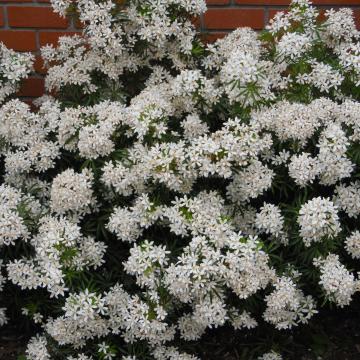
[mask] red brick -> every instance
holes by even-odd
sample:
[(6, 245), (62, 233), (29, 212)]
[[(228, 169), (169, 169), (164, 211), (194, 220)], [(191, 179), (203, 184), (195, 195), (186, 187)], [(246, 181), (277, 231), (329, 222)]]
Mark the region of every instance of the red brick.
[(70, 36), (78, 33), (76, 32), (40, 32), (39, 34), (39, 38), (40, 46), (44, 46), (48, 44), (53, 44), (51, 45), (57, 46), (59, 37), (68, 35)]
[(201, 20), (199, 16), (195, 16), (197, 17), (192, 17), (191, 20), (192, 23), (196, 29), (200, 29), (201, 24)]
[[(289, 0), (235, 0), (235, 3), (239, 5), (264, 5), (269, 6), (284, 5), (288, 5), (292, 2)], [(343, 6), (360, 5), (360, 1), (358, 0), (312, 0), (313, 5), (330, 5)]]
[(83, 29), (84, 27), (84, 25), (77, 17), (74, 22), (75, 28), (79, 29)]
[(37, 49), (36, 41), (35, 32), (31, 31), (22, 31), (4, 30), (0, 30), (0, 41), (4, 43), (8, 47), (18, 51), (36, 51)]
[(268, 15), (269, 19), (269, 20), (273, 18), (274, 18), (274, 17), (278, 12), (282, 12), (287, 8), (282, 8), (284, 9), (269, 9)]
[(320, 5), (334, 5), (341, 6), (356, 5), (360, 5), (360, 0), (313, 0), (313, 4)]
[(226, 30), (230, 30), (239, 27), (251, 27), (255, 29), (259, 29), (263, 28), (264, 24), (264, 9), (250, 9), (246, 8), (236, 9), (232, 8), (230, 9), (210, 9), (205, 13), (204, 17), (205, 23), (205, 27), (209, 29)]
[(4, 21), (3, 10), (4, 9), (0, 8), (0, 26), (4, 26)]
[(229, 33), (226, 32), (217, 32), (213, 33), (202, 33), (201, 35), (201, 39), (206, 43), (210, 43), (214, 42), (218, 39), (220, 39), (224, 37)]
[(226, 5), (230, 4), (230, 0), (206, 0), (206, 3), (209, 5)]
[(357, 27), (360, 31), (360, 9), (355, 9), (354, 12), (355, 22), (357, 26)]
[(8, 6), (8, 17), (9, 25), (13, 27), (22, 27), (45, 28), (68, 28), (68, 21), (54, 13), (50, 7), (40, 7), (18, 6)]
[(44, 67), (44, 62), (41, 56), (37, 55), (36, 54), (34, 65), (34, 69), (36, 73), (41, 74), (46, 74), (47, 70)]
[(291, 1), (287, 0), (235, 0), (235, 3), (239, 5), (274, 5), (272, 6), (281, 5), (289, 5)]
[(25, 80), (24, 80), (21, 87), (19, 93), (18, 91), (18, 96), (33, 97), (43, 96), (45, 90), (44, 83), (44, 79), (40, 78), (29, 78)]

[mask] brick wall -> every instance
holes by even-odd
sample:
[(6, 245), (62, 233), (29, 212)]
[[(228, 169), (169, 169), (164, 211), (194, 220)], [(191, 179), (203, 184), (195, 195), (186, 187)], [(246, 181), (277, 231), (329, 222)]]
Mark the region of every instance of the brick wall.
[[(37, 60), (35, 65), (36, 71), (23, 85), (19, 95), (26, 99), (41, 95), (44, 90), (43, 76), (44, 72), (39, 55), (40, 46), (50, 43), (56, 44), (57, 38), (62, 35), (74, 33), (78, 30), (72, 20), (68, 21), (57, 16), (52, 11), (48, 0), (0, 0), (0, 41), (4, 42), (7, 46), (18, 51), (32, 51), (36, 56)], [(243, 26), (248, 26), (257, 29), (262, 29), (269, 19), (277, 12), (289, 4), (289, 0), (207, 0), (209, 10), (200, 19), (200, 28), (206, 35), (208, 39), (212, 40), (222, 36), (232, 29)], [(313, 0), (313, 3), (322, 8), (347, 6), (353, 8), (357, 22), (360, 26), (360, 0)]]
[(5, 45), (18, 51), (29, 51), (34, 53), (36, 57), (35, 68), (36, 72), (28, 79), (24, 81), (19, 94), (25, 100), (42, 95), (44, 91), (44, 71), (39, 54), (40, 47), (49, 43), (56, 44), (58, 37), (67, 34), (73, 34), (78, 30), (72, 20), (69, 21), (62, 18), (53, 12), (48, 0), (0, 0), (0, 39)]

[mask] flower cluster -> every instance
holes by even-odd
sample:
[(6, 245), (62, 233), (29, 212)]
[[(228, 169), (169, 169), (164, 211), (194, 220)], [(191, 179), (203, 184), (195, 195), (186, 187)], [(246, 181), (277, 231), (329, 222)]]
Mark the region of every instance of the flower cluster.
[(0, 104), (3, 103), (6, 98), (17, 91), (19, 83), (22, 79), (26, 78), (31, 71), (33, 66), (34, 56), (29, 53), (17, 53), (11, 49), (8, 49), (4, 44), (0, 42)]
[(31, 289), (39, 287), (46, 287), (52, 296), (64, 295), (64, 291), (66, 291), (65, 283), (66, 269), (72, 269), (81, 270), (90, 266), (97, 268), (103, 263), (103, 257), (106, 247), (102, 242), (96, 242), (92, 237), (82, 237), (79, 226), (63, 217), (56, 218), (56, 217), (45, 216), (39, 219), (38, 234), (33, 238), (30, 241), (36, 252), (33, 258), (27, 258), (18, 259), (7, 264), (8, 276), (13, 283), (18, 285), (23, 289)]
[(357, 279), (340, 263), (338, 255), (333, 254), (329, 254), (325, 259), (319, 258), (314, 259), (314, 265), (319, 267), (321, 273), (320, 282), (324, 290), (327, 297), (341, 307), (349, 304), (354, 293), (359, 290), (359, 283)]
[[(47, 46), (42, 49), (42, 54), (46, 63), (53, 64), (46, 79), (46, 85), (48, 89), (60, 88), (65, 85), (81, 85), (85, 92), (95, 92), (99, 87), (93, 83), (93, 72), (101, 72), (110, 82), (116, 82), (119, 77), (128, 72), (135, 72), (141, 67), (150, 65), (152, 61), (170, 60), (176, 68), (184, 68), (188, 61), (183, 57), (190, 57), (195, 41), (195, 30), (190, 17), (199, 15), (206, 10), (205, 0), (161, 0), (154, 3), (144, 0), (127, 3), (121, 1), (109, 0), (100, 2), (93, 0), (51, 0), (54, 10), (63, 16), (69, 13), (75, 13), (84, 26), (82, 36), (64, 37), (60, 39), (59, 47)], [(144, 53), (149, 44), (151, 51)]]

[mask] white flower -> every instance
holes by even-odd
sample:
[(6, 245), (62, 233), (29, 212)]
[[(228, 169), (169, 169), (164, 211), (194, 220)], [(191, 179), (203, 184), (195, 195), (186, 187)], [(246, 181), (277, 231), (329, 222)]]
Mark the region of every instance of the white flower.
[(256, 320), (246, 311), (244, 311), (240, 314), (235, 308), (231, 308), (233, 309), (230, 309), (231, 314), (230, 319), (231, 323), (235, 330), (244, 328), (249, 329), (255, 328), (258, 324)]
[(86, 354), (80, 353), (82, 354), (79, 354), (75, 357), (71, 356), (67, 357), (67, 360), (93, 360), (93, 357), (85, 355)]
[(319, 107), (324, 106), (321, 102), (314, 102), (309, 105), (307, 105), (300, 103), (291, 103), (287, 101), (280, 101), (271, 107), (267, 107), (260, 110), (252, 112), (252, 123), (264, 129), (274, 131), (277, 137), (282, 141), (290, 140), (299, 141), (301, 146), (306, 143), (306, 142), (322, 124), (322, 119), (319, 113)]
[(161, 346), (154, 348), (154, 349), (152, 353), (155, 359), (156, 360), (201, 360), (197, 357), (186, 353), (181, 353), (174, 347), (169, 347)]
[(186, 314), (180, 318), (178, 322), (178, 326), (181, 336), (184, 340), (191, 341), (200, 339), (201, 337), (204, 333), (206, 329), (206, 325), (202, 323), (197, 322), (193, 315), (191, 314)]
[(339, 124), (333, 123), (325, 128), (322, 132), (317, 147), (319, 147), (319, 153), (317, 159), (321, 172), (321, 183), (327, 185), (331, 185), (344, 178), (349, 177), (353, 170), (354, 165), (346, 156), (347, 149), (350, 143), (344, 131)]
[(43, 321), (43, 315), (39, 313), (34, 313), (33, 315), (33, 319), (35, 323), (37, 323), (41, 324)]
[(334, 254), (330, 254), (325, 258), (320, 258), (314, 259), (314, 265), (319, 268), (321, 274), (319, 283), (323, 288), (329, 300), (336, 303), (340, 307), (347, 305), (351, 302), (353, 294), (358, 290), (358, 280), (356, 280), (353, 274), (351, 274), (339, 260), (339, 256)]
[(357, 217), (360, 213), (360, 181), (356, 181), (351, 183), (347, 186), (343, 184), (338, 185), (335, 189), (335, 193), (334, 200), (335, 204), (341, 209), (345, 211), (349, 217), (354, 218), (352, 217)]
[(258, 356), (258, 360), (281, 360), (283, 359), (281, 355), (273, 351), (266, 353), (259, 357)]
[(334, 238), (341, 230), (339, 218), (337, 212), (337, 207), (329, 199), (318, 197), (308, 201), (302, 206), (299, 212), (298, 223), (300, 227), (300, 235), (304, 242), (305, 246), (310, 246), (312, 242), (319, 242), (325, 237)]
[(130, 251), (130, 255), (128, 259), (124, 264), (124, 268), (127, 273), (136, 276), (136, 281), (139, 286), (155, 289), (160, 283), (160, 274), (163, 268), (169, 263), (167, 258), (169, 253), (164, 246), (156, 246), (151, 242), (146, 240), (141, 245), (137, 246), (135, 245)]
[(309, 153), (304, 152), (299, 155), (295, 155), (291, 157), (290, 162), (288, 166), (289, 174), (295, 182), (298, 185), (303, 187), (307, 185), (312, 183), (319, 174), (320, 174), (321, 170), (316, 159), (312, 158)]
[(339, 42), (343, 41), (347, 43), (351, 42), (352, 38), (358, 36), (358, 32), (353, 18), (353, 13), (351, 9), (347, 8), (343, 8), (336, 11), (333, 9), (328, 10), (324, 13), (327, 18), (324, 24), (325, 26), (325, 31), (324, 36), (325, 40), (330, 46), (335, 47)]
[(7, 265), (9, 281), (10, 280), (24, 289), (29, 288), (46, 287), (52, 296), (57, 297), (64, 294), (65, 290), (65, 269), (75, 269), (79, 271), (92, 266), (95, 268), (102, 264), (106, 246), (101, 242), (96, 242), (90, 237), (83, 238), (81, 234), (79, 226), (65, 218), (57, 218), (48, 216), (44, 216), (39, 221), (39, 225), (38, 234), (29, 241), (34, 246), (34, 256), (31, 258), (11, 261)]
[(352, 231), (351, 235), (346, 238), (345, 243), (345, 248), (352, 258), (357, 259), (359, 259), (360, 257), (360, 232), (357, 230), (353, 232)]
[(16, 53), (14, 50), (6, 48), (4, 44), (0, 42), (0, 104), (10, 95), (18, 90), (18, 86), (19, 82), (29, 74), (33, 66), (34, 56), (29, 53)]
[(227, 313), (226, 306), (224, 302), (220, 299), (215, 297), (211, 300), (207, 298), (196, 304), (194, 310), (193, 314), (193, 318), (195, 322), (201, 325), (205, 328), (209, 327), (210, 328), (222, 326), (228, 318)]
[(310, 73), (302, 74), (297, 76), (297, 82), (301, 84), (309, 84), (317, 87), (320, 91), (328, 93), (332, 89), (336, 89), (343, 83), (344, 77), (340, 72), (333, 68), (328, 64), (320, 63), (314, 61), (311, 65), (312, 65), (312, 69)]
[(260, 208), (260, 212), (256, 214), (255, 224), (259, 231), (268, 234), (270, 234), (276, 237), (279, 237), (283, 235), (284, 219), (279, 208), (272, 204), (268, 204), (264, 203), (264, 205)]
[(269, 188), (271, 187), (273, 176), (274, 178), (274, 172), (266, 166), (259, 161), (255, 160), (246, 168), (235, 173), (233, 182), (227, 187), (227, 192), (228, 196), (232, 201), (237, 203), (246, 202), (253, 198), (256, 198)]
[(263, 316), (265, 320), (273, 324), (278, 329), (289, 329), (301, 323), (307, 323), (312, 316), (317, 313), (314, 301), (311, 296), (305, 296), (301, 290), (297, 289), (295, 284), (290, 278), (284, 277), (280, 277), (274, 284), (275, 290), (270, 294), (265, 297), (266, 306), (267, 306)]
[(272, 77), (270, 74), (270, 63), (259, 59), (252, 53), (247, 53), (240, 49), (235, 48), (230, 54), (226, 62), (222, 67), (220, 74), (220, 79), (223, 85), (225, 91), (231, 103), (235, 103), (238, 102), (244, 106), (251, 106), (263, 100), (271, 100), (275, 97), (272, 91)]
[(288, 58), (293, 61), (300, 57), (310, 49), (312, 45), (312, 39), (306, 34), (300, 34), (295, 32), (293, 33), (286, 33), (282, 36), (280, 40), (276, 45), (276, 49), (279, 57)]
[(9, 320), (6, 314), (6, 308), (0, 308), (0, 327), (8, 323), (8, 319)]
[(83, 215), (88, 213), (95, 207), (96, 201), (93, 195), (92, 185), (93, 179), (93, 175), (90, 170), (85, 169), (80, 173), (75, 173), (73, 169), (67, 169), (58, 175), (53, 181), (51, 189), (51, 209), (58, 214), (66, 214)]
[(102, 354), (106, 360), (111, 360), (112, 358), (116, 356), (116, 354), (112, 352), (109, 345), (108, 346), (105, 342), (101, 342), (103, 343), (98, 344), (98, 352)]
[(184, 137), (190, 140), (197, 137), (202, 135), (208, 132), (208, 127), (206, 123), (201, 121), (201, 119), (195, 114), (191, 115), (188, 115), (181, 125), (182, 126), (184, 130)]
[(27, 346), (26, 351), (26, 355), (29, 359), (30, 360), (49, 360), (51, 359), (47, 349), (47, 342), (45, 337), (40, 336), (36, 336), (31, 338)]
[[(24, 222), (24, 220), (17, 209), (20, 205), (25, 205), (25, 201), (24, 196), (20, 191), (13, 187), (5, 185), (0, 185), (0, 245), (7, 245), (14, 244), (15, 240), (23, 238), (21, 239), (27, 240), (29, 237), (29, 231)], [(32, 212), (28, 209), (30, 214)]]

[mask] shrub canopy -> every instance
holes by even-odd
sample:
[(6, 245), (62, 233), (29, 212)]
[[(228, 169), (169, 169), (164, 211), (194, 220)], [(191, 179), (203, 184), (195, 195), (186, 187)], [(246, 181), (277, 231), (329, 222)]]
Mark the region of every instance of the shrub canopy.
[[(181, 0), (137, 1), (51, 0), (55, 11), (62, 15), (77, 17), (84, 25), (82, 36), (62, 37), (57, 48), (48, 45), (41, 50), (47, 67), (46, 86), (49, 94), (34, 101), (35, 109), (11, 96), (19, 80), (31, 71), (32, 57), (0, 47), (0, 153), (3, 168), (0, 189), (0, 240), (5, 304), (9, 307), (0, 309), (0, 325), (27, 317), (41, 326), (26, 348), (26, 360), (152, 359), (163, 360), (198, 359), (195, 344), (206, 332), (222, 327), (229, 333), (269, 325), (275, 330), (288, 330), (310, 322), (323, 308), (348, 306), (359, 290), (360, 227), (357, 220), (360, 213), (360, 103), (360, 36), (349, 9), (327, 10), (323, 20), (307, 0), (294, 0), (286, 13), (278, 13), (261, 34), (243, 27), (209, 45), (202, 42), (190, 20), (206, 10), (203, 0)], [(266, 360), (281, 359), (281, 349), (259, 348), (248, 357)]]

